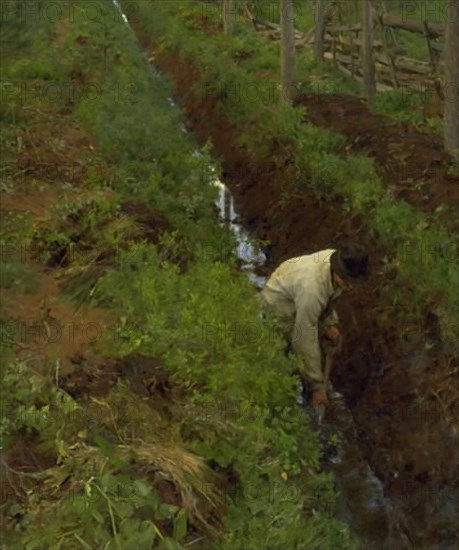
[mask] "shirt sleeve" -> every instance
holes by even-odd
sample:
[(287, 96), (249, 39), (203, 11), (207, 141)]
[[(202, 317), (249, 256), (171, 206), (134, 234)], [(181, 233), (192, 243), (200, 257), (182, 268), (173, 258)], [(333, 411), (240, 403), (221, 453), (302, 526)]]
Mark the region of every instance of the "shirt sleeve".
[(294, 352), (304, 357), (305, 363), (304, 373), (311, 382), (314, 390), (323, 387), (322, 357), (320, 345), (318, 328), (319, 320), (323, 307), (316, 293), (310, 292), (304, 292), (296, 299), (296, 313), (294, 329), (292, 339), (292, 345)]

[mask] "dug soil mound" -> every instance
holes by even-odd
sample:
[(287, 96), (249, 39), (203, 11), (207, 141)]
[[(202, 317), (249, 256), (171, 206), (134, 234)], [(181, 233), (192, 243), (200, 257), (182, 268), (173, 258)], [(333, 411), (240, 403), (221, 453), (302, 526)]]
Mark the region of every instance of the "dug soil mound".
[(328, 128), (345, 136), (347, 140), (345, 152), (364, 154), (376, 160), (379, 174), (383, 181), (392, 189), (396, 196), (426, 211), (431, 211), (446, 203), (457, 210), (459, 206), (459, 176), (448, 173), (452, 158), (444, 151), (441, 137), (434, 134), (422, 133), (409, 123), (397, 121), (387, 116), (373, 112), (363, 99), (349, 95), (305, 94), (297, 98), (297, 103), (307, 108), (306, 120), (316, 125)]

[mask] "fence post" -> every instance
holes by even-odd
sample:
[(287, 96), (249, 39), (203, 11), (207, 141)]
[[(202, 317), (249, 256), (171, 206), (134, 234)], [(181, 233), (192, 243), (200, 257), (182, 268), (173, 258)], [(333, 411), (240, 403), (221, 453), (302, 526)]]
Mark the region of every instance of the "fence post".
[(372, 0), (363, 0), (363, 44), (362, 48), (363, 74), (364, 91), (366, 98), (370, 101), (374, 98), (376, 90), (375, 79), (375, 71), (374, 52), (373, 50), (374, 32), (373, 9)]
[(435, 74), (437, 70), (437, 66), (435, 54), (433, 50), (430, 38), (430, 33), (428, 23), (427, 21), (423, 21), (424, 30), (424, 34), (426, 39), (428, 48), (430, 61), (432, 66), (432, 73)]
[[(354, 53), (354, 32), (351, 32), (350, 35), (350, 45), (351, 65), (351, 75), (353, 79), (355, 75)], [(356, 39), (357, 37), (357, 32), (356, 34)]]
[(389, 28), (384, 25), (383, 17), (383, 13), (385, 10), (385, 3), (381, 6), (383, 11), (379, 12), (378, 21), (381, 27), (382, 31), (382, 35), (385, 53), (389, 62), (393, 85), (395, 89), (399, 89), (399, 82), (397, 76), (397, 72), (395, 60), (395, 55), (391, 51), (388, 40), (387, 35), (387, 29)]
[(445, 57), (444, 120), (444, 142), (445, 150), (451, 153), (455, 158), (459, 160), (459, 0), (450, 0), (448, 7), (448, 15), (446, 19), (446, 46)]
[(315, 60), (319, 63), (323, 63), (324, 53), (324, 41), (325, 19), (325, 0), (316, 0), (315, 5), (315, 20), (314, 47)]

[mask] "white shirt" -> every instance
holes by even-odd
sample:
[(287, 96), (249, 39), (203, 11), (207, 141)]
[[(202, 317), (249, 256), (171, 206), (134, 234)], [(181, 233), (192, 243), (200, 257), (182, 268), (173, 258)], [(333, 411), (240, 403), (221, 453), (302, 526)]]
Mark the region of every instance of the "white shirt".
[[(273, 273), (267, 282), (261, 294), (264, 301), (278, 312), (282, 317), (289, 318), (292, 322), (293, 332), (291, 336), (293, 351), (305, 357), (305, 373), (311, 381), (314, 389), (323, 386), (322, 356), (319, 339), (319, 325), (328, 326), (338, 323), (338, 316), (332, 306), (334, 301), (341, 293), (341, 289), (333, 287), (331, 272), (330, 257), (335, 249), (327, 249), (308, 255), (301, 256), (284, 261)], [(327, 306), (331, 310), (327, 313)]]

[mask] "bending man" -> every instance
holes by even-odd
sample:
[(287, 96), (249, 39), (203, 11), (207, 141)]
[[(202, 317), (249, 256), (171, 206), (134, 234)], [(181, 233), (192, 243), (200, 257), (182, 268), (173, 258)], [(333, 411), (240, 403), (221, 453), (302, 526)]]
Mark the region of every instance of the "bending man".
[(328, 339), (333, 345), (337, 345), (340, 338), (337, 313), (334, 308), (335, 301), (342, 292), (352, 288), (352, 283), (366, 280), (368, 273), (368, 255), (360, 245), (350, 243), (337, 249), (328, 249), (284, 261), (273, 273), (267, 282), (261, 294), (262, 300), (280, 316), (281, 329), (294, 352), (304, 357), (303, 383), (308, 383), (312, 390), (311, 406), (316, 407), (323, 403), (328, 405), (327, 390), (324, 381), (323, 370), (324, 360), (321, 342), (323, 338)]

